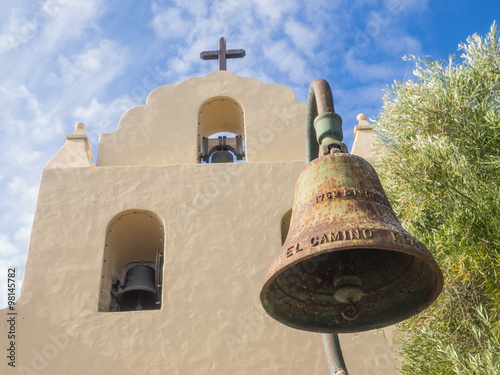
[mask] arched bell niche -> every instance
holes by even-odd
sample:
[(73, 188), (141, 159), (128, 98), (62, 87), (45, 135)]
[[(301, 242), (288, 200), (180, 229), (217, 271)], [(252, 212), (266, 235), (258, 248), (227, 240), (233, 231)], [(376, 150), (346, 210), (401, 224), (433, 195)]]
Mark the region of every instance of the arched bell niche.
[(147, 210), (131, 209), (118, 214), (110, 221), (107, 228), (99, 296), (99, 311), (105, 312), (143, 310), (153, 310), (161, 308), (161, 302), (163, 275), (163, 259), (165, 230), (162, 220), (154, 213)]
[(245, 140), (244, 111), (242, 106), (239, 102), (232, 98), (223, 96), (217, 96), (209, 99), (203, 103), (200, 107), (198, 119), (198, 141), (199, 163), (221, 163), (241, 161), (245, 161)]

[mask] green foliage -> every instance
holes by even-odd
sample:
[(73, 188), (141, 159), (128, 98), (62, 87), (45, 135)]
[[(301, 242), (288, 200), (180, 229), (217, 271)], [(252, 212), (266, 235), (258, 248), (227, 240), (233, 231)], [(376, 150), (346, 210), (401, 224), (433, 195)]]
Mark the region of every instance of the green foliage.
[(383, 109), (375, 126), (383, 141), (379, 146), (378, 170), (387, 193), (398, 216), (409, 232), (426, 244), (436, 258), (445, 276), (445, 286), (441, 296), (428, 310), (400, 325), (407, 335), (401, 344), (402, 374), (500, 374), (500, 36), (494, 23), (489, 33), (483, 37), (475, 35), (459, 46), (460, 58), (450, 57), (449, 61), (431, 61), (413, 56), (405, 57), (416, 64), (414, 81), (396, 82), (386, 90)]

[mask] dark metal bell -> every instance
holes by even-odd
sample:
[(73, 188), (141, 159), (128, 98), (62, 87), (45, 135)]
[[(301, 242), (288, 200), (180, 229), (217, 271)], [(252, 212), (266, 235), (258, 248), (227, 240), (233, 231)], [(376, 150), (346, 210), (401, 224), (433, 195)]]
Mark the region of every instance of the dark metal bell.
[(211, 163), (232, 163), (234, 160), (234, 156), (229, 151), (225, 150), (219, 150), (212, 154), (211, 161)]
[(260, 296), (263, 306), (269, 315), (282, 323), (295, 328), (324, 333), (349, 333), (379, 328), (399, 322), (424, 310), (439, 296), (443, 286), (443, 275), (433, 257), (425, 246), (405, 231), (397, 219), (386, 197), (374, 168), (361, 157), (345, 153), (335, 153), (317, 158), (309, 163), (297, 181), (294, 205), (289, 231), (285, 242), (280, 252), (269, 267)]
[(157, 308), (156, 303), (155, 272), (153, 268), (143, 265), (136, 265), (128, 270), (126, 274), (125, 284), (123, 290), (118, 294), (116, 299), (121, 311), (144, 310), (149, 310)]

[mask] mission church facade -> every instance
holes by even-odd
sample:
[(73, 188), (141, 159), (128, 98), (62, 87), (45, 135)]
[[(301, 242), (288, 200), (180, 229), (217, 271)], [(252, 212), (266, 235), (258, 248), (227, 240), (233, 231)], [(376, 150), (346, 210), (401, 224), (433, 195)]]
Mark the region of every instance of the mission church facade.
[[(16, 367), (1, 365), (3, 374), (97, 375), (112, 374), (328, 374), (320, 335), (288, 328), (269, 317), (260, 306), (259, 294), (267, 266), (279, 250), (287, 232), (296, 179), (304, 167), (306, 103), (297, 103), (294, 93), (284, 86), (264, 83), (221, 70), (174, 85), (160, 86), (148, 96), (146, 105), (132, 108), (123, 115), (115, 132), (101, 135), (95, 166), (91, 161), (90, 146), (82, 123), (78, 124), (63, 146), (43, 170), (21, 295), (17, 303)], [(351, 374), (395, 374), (392, 329), (384, 334), (365, 333), (354, 339), (349, 335), (342, 336), (344, 355)], [(373, 161), (371, 147), (375, 136), (364, 116), (358, 116), (353, 152)], [(2, 310), (0, 316), (7, 329), (8, 310)]]

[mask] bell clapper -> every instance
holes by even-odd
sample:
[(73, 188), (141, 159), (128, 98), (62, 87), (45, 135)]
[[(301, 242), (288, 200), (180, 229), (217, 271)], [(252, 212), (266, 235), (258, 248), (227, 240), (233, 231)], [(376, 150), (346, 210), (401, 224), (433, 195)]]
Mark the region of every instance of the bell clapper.
[(342, 315), (344, 319), (349, 320), (355, 320), (359, 315), (359, 310), (352, 300), (351, 298), (348, 302), (348, 304), (343, 308)]
[(358, 301), (365, 295), (361, 287), (361, 278), (353, 272), (349, 257), (348, 255), (340, 254), (340, 261), (339, 272), (334, 279), (334, 297), (338, 302), (348, 303), (344, 307), (342, 313), (343, 318), (347, 320), (355, 320), (359, 315), (359, 310), (354, 302)]
[(140, 294), (139, 296), (136, 307), (134, 308), (137, 310), (143, 310), (143, 308), (141, 304), (141, 300), (142, 296)]

